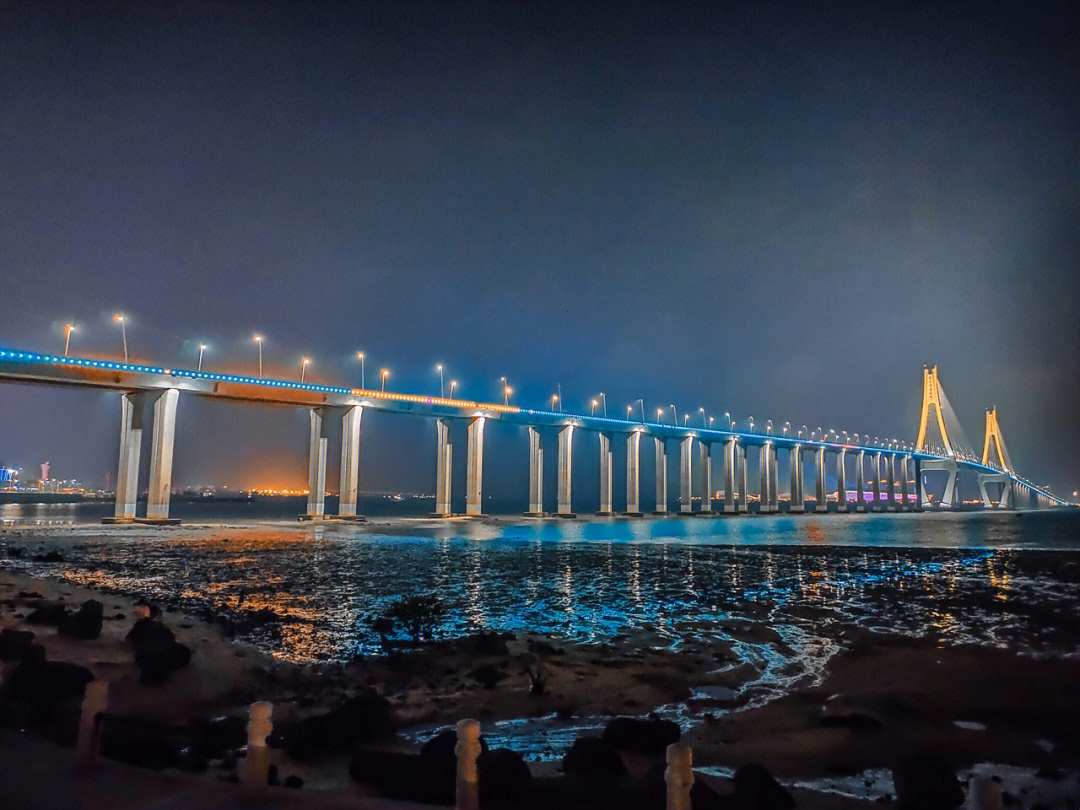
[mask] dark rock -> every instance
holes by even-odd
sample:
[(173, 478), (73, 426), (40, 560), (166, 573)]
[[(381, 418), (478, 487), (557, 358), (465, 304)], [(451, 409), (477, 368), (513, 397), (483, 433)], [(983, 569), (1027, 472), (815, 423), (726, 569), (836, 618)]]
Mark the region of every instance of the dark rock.
[(42, 562), (51, 563), (64, 562), (64, 557), (54, 550), (51, 550), (43, 555), (34, 555), (31, 559), (35, 562)]
[(607, 724), (601, 739), (616, 750), (652, 757), (664, 757), (668, 745), (678, 742), (681, 734), (678, 724), (669, 720), (616, 717)]
[(172, 671), (185, 667), (190, 662), (191, 652), (189, 648), (175, 640), (174, 634), (159, 621), (149, 618), (142, 618), (137, 621), (127, 636), (127, 640), (135, 647), (135, 660), (140, 669), (142, 682), (146, 684), (161, 684), (167, 681)]
[(481, 808), (501, 808), (517, 805), (528, 801), (531, 795), (532, 781), (531, 772), (519, 753), (506, 749), (493, 749), (480, 754), (477, 762), (479, 783), (479, 795)]
[(499, 682), (507, 677), (507, 673), (499, 668), (491, 664), (485, 664), (469, 673), (469, 677), (476, 681), (485, 689), (493, 690)]
[(34, 639), (34, 633), (30, 631), (20, 631), (9, 628), (5, 628), (0, 631), (0, 660), (7, 662), (19, 660), (23, 658), (28, 654)]
[(508, 651), (507, 643), (501, 634), (495, 632), (489, 633), (481, 632), (466, 639), (466, 649), (470, 654), (478, 656), (487, 656), (506, 655)]
[(734, 774), (733, 782), (734, 786), (733, 801), (734, 806), (748, 810), (788, 810), (795, 807), (795, 801), (787, 790), (775, 780), (764, 766), (754, 763), (750, 763), (739, 767)]
[(219, 717), (211, 719), (200, 718), (193, 721), (189, 728), (192, 752), (206, 758), (227, 758), (229, 752), (244, 745), (247, 736), (245, 719), (238, 717)]
[(25, 549), (20, 547), (9, 547), (7, 550), (8, 557), (13, 558), (22, 558), (24, 553)]
[(361, 741), (372, 740), (389, 735), (396, 727), (395, 719), (389, 702), (372, 689), (365, 689), (355, 697), (346, 700), (324, 713), (297, 720), (277, 724), (270, 741), (298, 761), (309, 761), (325, 753), (342, 751)]
[(66, 616), (64, 621), (59, 626), (59, 633), (78, 639), (89, 640), (98, 638), (101, 632), (103, 619), (103, 604), (92, 599), (85, 602), (74, 615)]
[(597, 737), (578, 737), (563, 757), (563, 771), (569, 776), (585, 776), (600, 775), (617, 776), (625, 773), (625, 767), (617, 749), (609, 742)]
[(302, 787), (304, 783), (303, 779), (296, 775), (288, 775), (282, 782), (282, 786), (286, 788), (298, 789)]
[(854, 710), (841, 708), (833, 708), (826, 704), (823, 708), (823, 713), (818, 723), (824, 727), (835, 727), (846, 728), (857, 731), (873, 731), (880, 730), (883, 726), (882, 722), (872, 715)]
[(4, 683), (4, 690), (36, 705), (46, 707), (63, 700), (72, 698), (81, 699), (87, 683), (94, 680), (93, 674), (84, 667), (71, 663), (46, 661), (44, 648), (39, 645), (31, 645), (23, 659), (10, 673)]
[(897, 798), (896, 809), (901, 810), (953, 810), (964, 802), (964, 795), (951, 764), (931, 755), (916, 755), (903, 758), (892, 770), (895, 790)]
[(19, 590), (17, 594), (18, 597), (24, 599), (44, 599), (43, 595), (39, 593), (31, 591)]
[(186, 729), (166, 721), (143, 717), (103, 714), (101, 728), (101, 751), (103, 757), (154, 770), (181, 766), (186, 761), (190, 763), (199, 759), (183, 752), (187, 743)]
[(278, 766), (275, 764), (269, 764), (267, 772), (267, 782), (268, 786), (276, 786), (278, 783)]
[(69, 615), (66, 609), (62, 605), (54, 604), (49, 604), (35, 609), (26, 617), (25, 621), (29, 624), (49, 625), (58, 627), (67, 620)]

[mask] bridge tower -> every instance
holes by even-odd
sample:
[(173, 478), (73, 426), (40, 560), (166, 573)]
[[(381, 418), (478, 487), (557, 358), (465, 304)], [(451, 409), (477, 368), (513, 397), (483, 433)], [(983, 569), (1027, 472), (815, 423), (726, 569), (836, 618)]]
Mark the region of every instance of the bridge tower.
[[(938, 455), (944, 457), (922, 461), (916, 485), (918, 502), (927, 507), (932, 505), (927, 494), (923, 477), (926, 471), (941, 470), (947, 473), (947, 482), (941, 501), (942, 508), (952, 508), (956, 506), (956, 481), (959, 467), (955, 459), (956, 454), (946, 425), (944, 403), (946, 400), (939, 380), (937, 365), (931, 368), (924, 365), (922, 402), (916, 448), (917, 453)], [(931, 447), (928, 441), (929, 426), (935, 423), (941, 435), (942, 447)], [(931, 410), (934, 420), (931, 424)]]
[[(1006, 508), (1010, 506), (1013, 499), (1012, 465), (1000, 430), (995, 407), (986, 411), (984, 447), (981, 462), (984, 467), (993, 467), (999, 469), (1000, 473), (979, 473), (978, 483), (984, 506), (991, 509), (995, 506), (987, 490), (987, 484), (1002, 484), (1001, 496), (996, 506), (1000, 508)], [(991, 457), (992, 449), (997, 458), (993, 463)]]

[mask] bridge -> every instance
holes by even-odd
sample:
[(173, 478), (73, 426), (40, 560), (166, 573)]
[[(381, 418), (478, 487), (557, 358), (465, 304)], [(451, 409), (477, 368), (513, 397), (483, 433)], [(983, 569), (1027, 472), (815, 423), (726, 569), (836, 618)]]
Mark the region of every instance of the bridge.
[[(690, 515), (747, 514), (754, 499), (761, 515), (780, 511), (778, 456), (789, 461), (788, 511), (827, 511), (831, 499), (840, 513), (958, 508), (957, 477), (962, 470), (975, 475), (985, 508), (1047, 508), (1067, 503), (1015, 474), (993, 409), (987, 412), (985, 444), (981, 459), (969, 449), (941, 386), (936, 368), (924, 368), (923, 400), (918, 437), (914, 445), (849, 440), (848, 434), (796, 435), (750, 432), (673, 424), (647, 420), (642, 403), (640, 419), (577, 414), (442, 397), (407, 394), (54, 355), (0, 348), (0, 382), (85, 387), (119, 392), (122, 404), (115, 512), (109, 522), (168, 522), (179, 395), (301, 407), (309, 412), (308, 504), (304, 519), (357, 519), (361, 415), (365, 409), (389, 411), (435, 421), (437, 446), (435, 516), (451, 517), (451, 481), (456, 457), (450, 423), (465, 421), (466, 516), (482, 514), (484, 435), (487, 420), (503, 420), (529, 429), (529, 487), (526, 515), (572, 517), (572, 451), (575, 434), (596, 434), (600, 458), (599, 515), (616, 515), (613, 493), (614, 440), (626, 443), (626, 493), (621, 514), (641, 517), (641, 459), (643, 436), (654, 439), (656, 514), (668, 514), (668, 446), (676, 443), (679, 455), (679, 514)], [(329, 426), (334, 419), (341, 422), (339, 514), (326, 515), (325, 502)], [(152, 433), (146, 515), (137, 517), (140, 458), (146, 411), (152, 409)], [(557, 490), (552, 513), (543, 489), (546, 435), (556, 433)], [(755, 494), (748, 487), (747, 453), (757, 453), (761, 484)], [(935, 500), (928, 489), (926, 473), (942, 472), (946, 479), (943, 495)], [(808, 507), (804, 478), (805, 458), (812, 458), (814, 491)], [(713, 493), (713, 451), (720, 451), (722, 489)], [(828, 490), (827, 471), (835, 464), (835, 493)], [(854, 473), (854, 490), (849, 490), (849, 468)]]

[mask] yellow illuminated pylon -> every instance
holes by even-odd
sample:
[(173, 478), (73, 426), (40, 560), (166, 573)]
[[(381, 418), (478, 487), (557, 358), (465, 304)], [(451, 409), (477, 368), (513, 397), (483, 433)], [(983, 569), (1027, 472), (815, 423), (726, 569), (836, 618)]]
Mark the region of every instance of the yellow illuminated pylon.
[(989, 466), (989, 456), (992, 442), (997, 455), (999, 464), (1004, 471), (1011, 472), (1011, 466), (1005, 448), (997, 418), (996, 408), (986, 410), (986, 419), (984, 448), (981, 461), (984, 466)]
[(933, 406), (947, 456), (951, 457), (955, 455), (946, 429), (941, 401), (941, 393), (937, 367), (932, 368), (924, 367), (924, 380), (922, 404), (916, 451), (920, 453), (927, 453), (926, 439), (929, 414), (929, 409)]

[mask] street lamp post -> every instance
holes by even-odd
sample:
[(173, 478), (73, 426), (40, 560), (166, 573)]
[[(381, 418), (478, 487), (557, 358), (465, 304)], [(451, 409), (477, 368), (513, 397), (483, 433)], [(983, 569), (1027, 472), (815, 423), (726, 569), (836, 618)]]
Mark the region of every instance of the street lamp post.
[(628, 422), (631, 420), (632, 409), (632, 405), (628, 405), (627, 408), (627, 416), (626, 418)]
[(504, 389), (504, 405), (508, 405), (508, 400), (509, 396), (513, 393), (512, 387), (506, 386)]
[(201, 373), (202, 362), (203, 360), (203, 355), (207, 347), (207, 344), (200, 344), (197, 365), (197, 371)]
[(771, 435), (771, 431), (773, 427), (773, 424), (771, 419), (767, 421), (766, 432), (767, 435)]
[(556, 408), (557, 403), (558, 405), (559, 398), (557, 394), (556, 394), (552, 396), (552, 410), (553, 412)]
[(500, 378), (504, 395), (504, 405), (508, 405), (507, 378), (504, 376), (500, 377)]
[[(559, 407), (560, 414), (563, 410), (562, 406), (561, 383), (557, 383), (557, 391)], [(606, 412), (605, 415), (606, 417)]]
[(116, 313), (114, 316), (114, 320), (120, 324), (122, 335), (124, 362), (128, 363), (128, 351), (126, 339), (126, 332), (125, 319), (124, 315), (120, 313)]
[(258, 375), (261, 379), (263, 375), (263, 355), (262, 351), (263, 337), (257, 333), (253, 338), (258, 347)]
[(591, 408), (590, 415), (591, 417), (595, 416), (595, 410), (599, 402), (594, 398), (591, 402)]
[(380, 371), (381, 383), (381, 392), (385, 394), (385, 383), (389, 373), (388, 369), (384, 368)]
[(751, 415), (748, 420), (749, 424), (749, 431), (752, 435), (754, 432), (754, 419)]
[(438, 371), (440, 378), (440, 398), (445, 398), (444, 373), (442, 364), (436, 364), (436, 370)]
[(707, 425), (705, 410), (702, 406), (699, 410), (701, 414), (703, 423), (703, 428), (708, 426)]
[(677, 427), (677, 412), (674, 404), (669, 404), (673, 415), (673, 425)]
[(641, 410), (641, 415), (642, 423), (644, 426), (645, 420), (645, 414), (644, 407), (643, 398), (639, 398), (638, 402), (639, 402)]
[(69, 352), (69, 346), (71, 333), (75, 330), (75, 325), (68, 323), (65, 327), (65, 341), (64, 356), (67, 357)]
[(457, 380), (450, 380), (450, 399), (454, 399), (454, 392), (457, 384)]
[(664, 409), (662, 408), (658, 408), (657, 411), (657, 424), (659, 425), (661, 421), (663, 415)]
[(603, 391), (599, 395), (601, 400), (602, 406), (602, 411), (604, 418), (607, 418), (607, 412), (606, 395)]
[(305, 383), (306, 373), (306, 368), (311, 362), (309, 357), (302, 358), (301, 371), (301, 383)]
[(365, 388), (365, 353), (361, 351), (357, 351), (357, 356), (360, 361), (361, 365), (361, 389), (364, 390)]
[(788, 420), (783, 427), (783, 434), (786, 438), (787, 433), (791, 426), (791, 424)]

